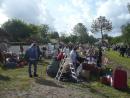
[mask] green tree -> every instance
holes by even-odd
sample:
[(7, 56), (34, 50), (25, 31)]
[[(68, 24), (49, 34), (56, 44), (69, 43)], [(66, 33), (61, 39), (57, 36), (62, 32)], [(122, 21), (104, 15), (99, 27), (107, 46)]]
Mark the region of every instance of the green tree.
[(52, 32), (49, 34), (48, 34), (50, 38), (54, 39), (58, 39), (59, 37), (59, 33), (55, 31), (53, 32)]
[(122, 31), (122, 35), (124, 42), (130, 44), (130, 23), (129, 23), (125, 25), (124, 25), (121, 27)]
[(122, 37), (123, 36), (118, 36), (116, 37), (112, 37), (111, 41), (110, 42), (111, 44), (115, 44), (123, 42)]
[(88, 41), (88, 32), (87, 34), (88, 31), (84, 24), (80, 23), (79, 23), (75, 25), (73, 29), (74, 34), (79, 37), (77, 40), (78, 41), (82, 43), (84, 43)]
[(11, 38), (11, 41), (21, 41), (25, 39), (30, 36), (30, 34), (32, 31), (28, 25), (24, 22), (20, 20), (16, 19), (11, 19), (13, 20), (9, 20), (2, 25), (2, 28), (7, 31)]
[(79, 42), (77, 41), (78, 37), (79, 36), (73, 35), (71, 35), (68, 37), (69, 41), (70, 42), (75, 43)]
[(88, 41), (90, 44), (93, 44), (98, 40), (95, 38), (91, 35), (90, 34)]
[(92, 31), (91, 29), (92, 33), (99, 32), (100, 32), (102, 37), (101, 36), (103, 42), (103, 36), (104, 34), (102, 33), (107, 32), (112, 30), (112, 23), (108, 20), (105, 18), (107, 17), (101, 16), (100, 17), (93, 21), (92, 26), (91, 25)]
[(64, 34), (66, 33), (62, 33), (59, 39), (60, 42), (62, 42), (66, 43), (70, 40), (68, 40), (66, 35)]
[(49, 41), (48, 34), (49, 30), (49, 26), (45, 24), (43, 24), (39, 26), (39, 33), (40, 39), (41, 39), (43, 43), (48, 43)]

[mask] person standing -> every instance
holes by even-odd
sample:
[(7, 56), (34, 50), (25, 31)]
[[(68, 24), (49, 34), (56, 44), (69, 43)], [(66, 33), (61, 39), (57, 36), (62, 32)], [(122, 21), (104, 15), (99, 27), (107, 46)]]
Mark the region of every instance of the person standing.
[(38, 55), (38, 61), (42, 59), (41, 58), (42, 53), (40, 49), (39, 45), (37, 45), (37, 49)]
[(19, 50), (20, 54), (19, 52), (19, 58), (20, 60), (23, 59), (24, 55), (24, 50), (23, 45), (20, 45), (20, 52)]
[(21, 44), (20, 46), (20, 53), (23, 54), (24, 50), (23, 46)]
[(72, 64), (73, 64), (75, 68), (76, 70), (79, 65), (78, 58), (77, 60), (78, 56), (76, 51), (77, 49), (77, 47), (75, 47), (71, 50), (70, 55), (70, 59)]
[(37, 65), (38, 57), (38, 53), (37, 49), (38, 51), (36, 43), (32, 43), (28, 50), (26, 52), (26, 57), (29, 64), (28, 70), (29, 74), (29, 77), (32, 77), (32, 71), (31, 68), (33, 64), (34, 66), (34, 77), (38, 77), (37, 70)]

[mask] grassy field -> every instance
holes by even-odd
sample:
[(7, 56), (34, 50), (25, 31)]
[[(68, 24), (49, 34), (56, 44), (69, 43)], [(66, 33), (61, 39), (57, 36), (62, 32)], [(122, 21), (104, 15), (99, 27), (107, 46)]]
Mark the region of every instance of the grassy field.
[[(32, 86), (34, 82), (34, 78), (29, 78), (28, 75), (28, 69), (26, 65), (24, 68), (12, 69), (4, 69), (0, 68), (0, 94), (2, 90), (3, 91), (16, 91), (18, 90), (23, 91), (28, 91)], [(107, 86), (103, 84), (102, 84), (98, 81), (100, 80), (87, 82), (81, 83), (63, 83), (64, 86), (68, 88), (80, 89), (81, 91), (85, 91), (90, 90), (88, 91), (92, 93), (88, 93), (88, 95), (96, 95), (101, 97), (91, 97), (94, 98), (130, 98), (130, 77), (128, 74), (128, 81), (129, 89), (125, 90), (126, 91), (122, 91), (112, 88), (114, 87)], [(118, 53), (113, 51), (110, 51), (106, 53), (106, 55), (112, 63), (109, 65), (114, 68), (115, 66), (120, 65), (124, 66), (125, 68), (129, 70), (130, 68), (130, 58), (122, 57), (120, 57)], [(47, 60), (45, 61), (47, 62), (40, 62), (38, 69), (38, 73), (40, 77), (46, 78), (46, 72), (45, 74), (46, 65), (51, 61)], [(79, 95), (79, 98), (86, 98), (84, 97), (80, 97)], [(50, 79), (53, 81), (54, 81), (54, 79)], [(81, 96), (83, 96), (82, 94)]]
[(128, 69), (130, 69), (130, 58), (125, 57), (127, 56), (123, 57), (119, 56), (119, 52), (113, 51), (112, 50), (108, 52), (107, 51), (106, 55), (110, 61), (112, 61), (114, 65), (111, 66), (113, 67), (118, 66), (122, 66)]

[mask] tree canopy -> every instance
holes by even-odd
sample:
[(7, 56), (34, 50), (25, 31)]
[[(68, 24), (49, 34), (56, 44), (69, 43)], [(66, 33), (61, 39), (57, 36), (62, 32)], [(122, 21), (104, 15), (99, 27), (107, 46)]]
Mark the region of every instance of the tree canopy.
[(28, 24), (23, 21), (16, 19), (12, 19), (10, 20), (9, 20), (2, 25), (2, 29), (3, 29), (8, 32), (8, 33), (11, 37), (11, 40), (9, 41), (19, 42), (24, 41), (28, 41), (26, 42), (30, 41), (35, 40), (35, 41), (47, 43), (48, 42), (48, 38), (47, 40), (48, 36), (47, 35), (49, 31), (49, 26), (45, 24), (39, 25), (32, 24)]
[(74, 36), (75, 34), (77, 37), (77, 42), (85, 43), (89, 42), (89, 38), (88, 31), (84, 24), (83, 23), (79, 23), (75, 25), (73, 29)]
[(27, 24), (20, 20), (14, 19), (10, 20), (9, 20), (2, 25), (2, 27), (5, 31), (9, 32), (8, 33), (11, 37), (11, 41), (18, 41), (23, 40), (30, 36), (31, 31), (32, 33), (31, 29)]
[(68, 42), (77, 43), (93, 43), (97, 40), (92, 36), (90, 36), (88, 35), (88, 31), (87, 29), (83, 23), (79, 23), (74, 26), (73, 31), (74, 34), (72, 34), (68, 36), (69, 35), (64, 35), (64, 34), (60, 36), (58, 32), (54, 30), (52, 31), (48, 25), (44, 24), (39, 25), (26, 23), (26, 22), (16, 19), (11, 19), (9, 20), (2, 25), (2, 29), (3, 29), (8, 32), (8, 33), (11, 37), (11, 40), (9, 41), (16, 42), (29, 42), (29, 43), (33, 41), (36, 41), (42, 43), (46, 43), (50, 42), (51, 39), (56, 39), (58, 42), (59, 40), (65, 43), (70, 43)]
[(91, 43), (92, 44), (96, 42), (97, 41), (96, 38), (95, 38), (91, 35), (89, 36), (87, 27), (82, 23), (79, 23), (75, 25), (73, 29), (74, 36), (73, 34), (73, 36), (71, 35), (73, 37), (70, 37), (74, 40), (71, 42), (75, 41), (79, 43)]
[(124, 42), (130, 44), (130, 23), (127, 24), (122, 26), (122, 35)]
[(91, 25), (92, 31), (91, 29), (92, 33), (99, 32), (101, 33), (102, 39), (103, 41), (103, 34), (104, 36), (103, 32), (107, 32), (112, 30), (112, 23), (108, 20), (107, 20), (105, 16), (100, 16), (100, 17), (93, 21), (92, 26)]

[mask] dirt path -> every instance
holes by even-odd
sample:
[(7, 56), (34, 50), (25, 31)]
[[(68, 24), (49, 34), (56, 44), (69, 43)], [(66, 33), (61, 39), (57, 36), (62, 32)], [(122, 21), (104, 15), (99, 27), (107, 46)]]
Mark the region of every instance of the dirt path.
[(87, 88), (83, 89), (79, 89), (72, 87), (68, 87), (64, 85), (59, 85), (55, 82), (57, 81), (52, 80), (54, 81), (50, 80), (46, 80), (39, 78), (37, 78), (32, 84), (29, 90), (25, 91), (14, 90), (8, 91), (2, 91), (0, 94), (0, 98), (104, 98), (99, 95), (95, 94), (94, 94)]

